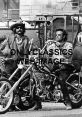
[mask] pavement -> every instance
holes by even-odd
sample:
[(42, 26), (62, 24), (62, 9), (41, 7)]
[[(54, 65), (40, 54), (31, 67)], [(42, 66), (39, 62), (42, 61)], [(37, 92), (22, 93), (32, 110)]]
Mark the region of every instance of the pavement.
[(31, 110), (29, 111), (18, 111), (8, 112), (4, 114), (1, 114), (0, 117), (82, 117), (82, 108), (69, 110), (66, 110), (65, 105), (62, 103), (52, 103), (50, 102), (51, 103), (47, 102), (44, 103), (43, 101), (42, 106), (43, 106), (41, 110), (35, 111), (36, 110), (32, 111)]
[(50, 110), (54, 110), (54, 109), (58, 110), (62, 109), (66, 109), (65, 105), (63, 103), (59, 103), (47, 102), (42, 102), (42, 110), (47, 110), (45, 109)]

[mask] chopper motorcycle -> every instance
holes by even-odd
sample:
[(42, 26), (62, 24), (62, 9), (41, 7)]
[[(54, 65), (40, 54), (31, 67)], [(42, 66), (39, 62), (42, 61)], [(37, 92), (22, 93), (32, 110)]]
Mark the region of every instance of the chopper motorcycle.
[[(35, 97), (39, 96), (42, 101), (49, 101), (53, 100), (55, 102), (60, 102), (58, 101), (63, 100), (63, 94), (61, 90), (61, 86), (59, 82), (58, 81), (58, 75), (63, 68), (64, 65), (64, 69), (71, 68), (69, 75), (66, 79), (67, 89), (68, 87), (70, 100), (72, 107), (73, 108), (77, 108), (81, 107), (82, 103), (82, 83), (81, 78), (77, 72), (72, 65), (66, 62), (60, 64), (60, 65), (59, 69), (56, 70), (51, 72), (48, 67), (44, 64), (43, 64), (39, 61), (38, 63), (37, 61), (37, 57), (31, 57), (30, 60), (31, 61), (30, 64), (24, 64), (20, 63), (15, 71), (9, 78), (10, 79), (4, 79), (6, 78), (0, 79), (0, 113), (4, 113), (8, 111), (11, 106), (14, 102), (14, 99), (15, 91), (17, 88), (18, 86), (19, 93), (16, 94), (20, 97), (21, 107), (21, 109), (25, 107), (27, 109), (32, 107), (36, 104)], [(17, 73), (19, 69), (23, 69), (24, 67), (25, 71), (17, 81), (12, 85), (11, 80), (13, 76)], [(36, 71), (38, 71), (43, 74), (41, 78), (39, 80), (39, 76), (38, 76)], [(25, 77), (28, 74), (31, 76), (27, 78)]]

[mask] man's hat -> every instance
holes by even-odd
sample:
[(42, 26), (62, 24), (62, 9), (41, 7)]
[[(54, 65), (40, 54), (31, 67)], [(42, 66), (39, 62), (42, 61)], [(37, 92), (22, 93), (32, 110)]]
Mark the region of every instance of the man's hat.
[(22, 20), (18, 20), (16, 23), (10, 26), (10, 28), (12, 31), (14, 27), (15, 28), (18, 26), (22, 26), (20, 27), (25, 28), (25, 25)]

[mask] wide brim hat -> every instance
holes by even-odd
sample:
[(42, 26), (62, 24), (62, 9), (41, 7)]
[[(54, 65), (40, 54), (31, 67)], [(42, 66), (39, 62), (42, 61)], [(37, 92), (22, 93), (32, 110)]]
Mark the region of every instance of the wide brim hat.
[(15, 28), (18, 26), (22, 26), (20, 27), (25, 28), (25, 23), (24, 25), (23, 21), (19, 20), (18, 21), (10, 26), (10, 28), (12, 31), (14, 27)]

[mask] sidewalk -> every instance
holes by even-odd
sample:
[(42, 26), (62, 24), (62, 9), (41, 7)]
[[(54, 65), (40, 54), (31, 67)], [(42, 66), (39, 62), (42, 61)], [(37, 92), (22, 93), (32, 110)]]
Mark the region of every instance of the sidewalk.
[(50, 110), (57, 109), (55, 110), (59, 109), (60, 110), (61, 109), (65, 109), (65, 105), (63, 103), (59, 103), (49, 102), (42, 102), (42, 110), (47, 110), (45, 109)]

